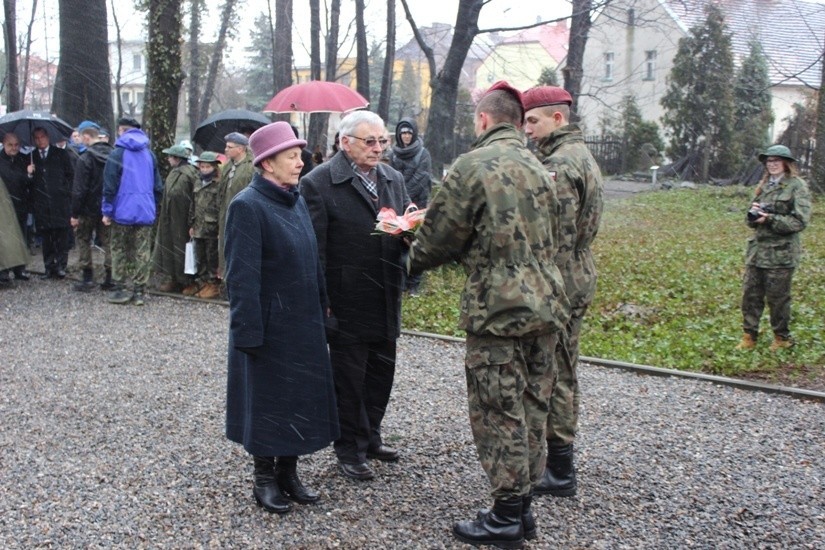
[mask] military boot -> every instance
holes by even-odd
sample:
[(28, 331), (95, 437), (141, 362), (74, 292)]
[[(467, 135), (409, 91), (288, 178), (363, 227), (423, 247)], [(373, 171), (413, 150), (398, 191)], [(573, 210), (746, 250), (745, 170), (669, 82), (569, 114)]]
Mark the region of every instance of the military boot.
[(105, 268), (105, 277), (104, 281), (100, 286), (101, 290), (115, 290), (116, 285), (112, 278), (112, 272), (111, 268)]
[(142, 306), (145, 304), (144, 289), (144, 285), (136, 285), (134, 291), (132, 298), (132, 304), (138, 306)]
[(317, 503), (320, 499), (318, 493), (306, 488), (301, 481), (297, 474), (297, 457), (279, 457), (277, 463), (275, 470), (276, 479), (281, 492), (290, 499), (300, 504), (312, 504)]
[(74, 285), (73, 290), (83, 292), (88, 292), (94, 289), (96, 285), (95, 285), (93, 277), (93, 272), (92, 268), (83, 268), (82, 275), (83, 278), (82, 281)]
[(454, 535), (463, 542), (474, 545), (493, 545), (500, 548), (513, 549), (521, 549), (524, 544), (524, 530), (522, 522), (523, 497), (519, 496), (506, 499), (497, 499), (494, 503), (492, 510), (483, 517), (456, 523), (453, 528)]
[(751, 350), (755, 348), (756, 344), (756, 340), (754, 336), (749, 333), (744, 333), (740, 342), (735, 348), (737, 350)]
[(133, 294), (132, 292), (123, 287), (117, 287), (108, 295), (107, 300), (108, 302), (114, 304), (121, 304), (119, 305), (128, 304), (132, 300)]
[(254, 479), (253, 491), (253, 495), (258, 505), (262, 507), (267, 511), (282, 514), (289, 512), (292, 508), (292, 504), (287, 500), (281, 492), (277, 483), (274, 468), (274, 458), (254, 456), (253, 459), (254, 471), (253, 475)]
[[(533, 497), (533, 493), (531, 493), (522, 497), (522, 513), (521, 517), (525, 540), (532, 540), (537, 538), (537, 529), (535, 519), (532, 513), (531, 506)], [(477, 519), (483, 519), (490, 513), (490, 509), (485, 508), (479, 511), (477, 515)]]
[(775, 352), (781, 349), (785, 349), (793, 347), (794, 343), (793, 339), (790, 336), (786, 337), (775, 335), (774, 339), (769, 348), (770, 352)]
[(560, 445), (548, 442), (548, 451), (546, 467), (542, 478), (534, 488), (534, 493), (540, 495), (549, 495), (562, 497), (575, 496), (577, 489), (577, 482), (575, 469), (573, 461), (573, 444)]

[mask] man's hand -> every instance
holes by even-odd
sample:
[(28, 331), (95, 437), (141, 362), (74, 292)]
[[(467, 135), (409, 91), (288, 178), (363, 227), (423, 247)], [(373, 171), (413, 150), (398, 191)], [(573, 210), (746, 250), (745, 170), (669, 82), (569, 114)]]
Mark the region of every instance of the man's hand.
[(70, 219), (70, 223), (71, 227), (76, 229), (78, 227), (79, 223), (79, 222), (78, 218), (72, 217)]
[(110, 217), (104, 215), (102, 218), (102, 223), (106, 226), (110, 226), (112, 221)]

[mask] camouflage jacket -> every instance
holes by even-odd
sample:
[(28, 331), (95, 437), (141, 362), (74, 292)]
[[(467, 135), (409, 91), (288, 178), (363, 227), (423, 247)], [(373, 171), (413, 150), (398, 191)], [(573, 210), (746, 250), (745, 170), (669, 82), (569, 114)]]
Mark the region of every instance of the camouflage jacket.
[(219, 260), (219, 273), (223, 273), (225, 265), (224, 247), (225, 223), (229, 204), (236, 195), (250, 184), (256, 172), (253, 162), (253, 157), (248, 149), (245, 157), (236, 166), (233, 174), (229, 163), (225, 166), (221, 178), (219, 203), (220, 207), (218, 216)]
[(509, 337), (537, 335), (563, 329), (571, 314), (561, 275), (553, 260), (557, 245), (559, 206), (554, 187), (548, 173), (526, 147), (521, 133), (511, 124), (497, 124), (477, 138), (469, 152), (458, 157), (449, 170), (440, 189), (428, 207), (426, 217), (411, 246), (408, 263), (411, 274), (454, 260), (461, 261), (467, 276), (461, 298), (460, 326), (470, 334)]
[(190, 209), (189, 219), (190, 225), (194, 230), (194, 238), (210, 238), (217, 239), (218, 235), (219, 199), (222, 181), (217, 176), (204, 186), (203, 181), (201, 178), (194, 184), (192, 205)]
[(572, 307), (584, 307), (590, 304), (595, 293), (597, 274), (590, 247), (598, 232), (603, 209), (603, 183), (601, 171), (585, 144), (579, 125), (569, 124), (556, 130), (539, 142), (537, 155), (554, 179), (561, 209), (559, 249), (555, 259), (565, 281), (565, 288)]
[(746, 255), (746, 265), (761, 268), (790, 268), (798, 266), (801, 254), (800, 234), (810, 222), (812, 205), (811, 193), (805, 181), (798, 177), (785, 177), (769, 189), (767, 185), (751, 200), (762, 205), (763, 209), (771, 212), (766, 222), (759, 224), (747, 222), (755, 231), (748, 241)]

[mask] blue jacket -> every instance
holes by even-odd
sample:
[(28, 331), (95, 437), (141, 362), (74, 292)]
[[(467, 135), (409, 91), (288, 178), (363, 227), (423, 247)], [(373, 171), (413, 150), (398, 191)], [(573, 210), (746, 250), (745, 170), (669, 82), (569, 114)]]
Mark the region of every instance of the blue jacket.
[(149, 148), (149, 139), (140, 129), (130, 129), (119, 137), (105, 165), (102, 205), (102, 215), (112, 218), (119, 225), (152, 225), (156, 219), (157, 205), (162, 199), (163, 185), (155, 158)]

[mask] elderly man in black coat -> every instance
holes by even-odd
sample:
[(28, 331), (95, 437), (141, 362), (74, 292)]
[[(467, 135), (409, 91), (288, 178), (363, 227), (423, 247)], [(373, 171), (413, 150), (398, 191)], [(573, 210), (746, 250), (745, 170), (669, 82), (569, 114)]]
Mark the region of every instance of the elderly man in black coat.
[(403, 243), (399, 238), (373, 235), (378, 210), (386, 206), (401, 214), (409, 203), (403, 177), (399, 172), (380, 162), (386, 141), (384, 120), (370, 111), (357, 111), (345, 116), (339, 128), (341, 150), (301, 179), (301, 192), (307, 203), (317, 239), (320, 258), (324, 267), (330, 307), (329, 328), (330, 353), (335, 383), (341, 434), (334, 446), (343, 474), (356, 480), (373, 479), (374, 473), (366, 462), (367, 458), (390, 461), (398, 460), (398, 452), (382, 443), (381, 426), (393, 384), (396, 358), (396, 341), (400, 333), (400, 321)]
[[(28, 157), (20, 153), (20, 140), (16, 134), (9, 132), (3, 136), (3, 146), (0, 152), (0, 177), (5, 185), (12, 202), (17, 222), (26, 243), (27, 230), (27, 220), (30, 209), (30, 183), (31, 177), (27, 174)], [(30, 279), (23, 264), (13, 268), (15, 279), (26, 280)], [(4, 276), (8, 279), (8, 273)]]
[(71, 196), (74, 170), (71, 158), (65, 150), (50, 144), (48, 132), (42, 127), (33, 129), (32, 137), (36, 148), (33, 152), (33, 164), (28, 167), (29, 173), (33, 174), (32, 196), (37, 232), (43, 239), (42, 245), (44, 264), (44, 278), (65, 278), (68, 258), (71, 206)]

